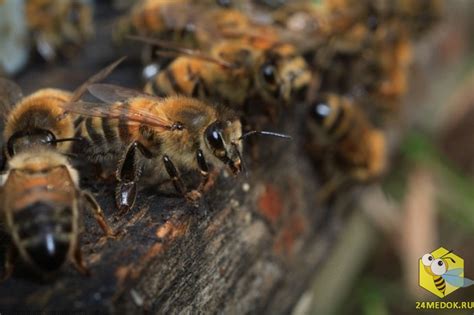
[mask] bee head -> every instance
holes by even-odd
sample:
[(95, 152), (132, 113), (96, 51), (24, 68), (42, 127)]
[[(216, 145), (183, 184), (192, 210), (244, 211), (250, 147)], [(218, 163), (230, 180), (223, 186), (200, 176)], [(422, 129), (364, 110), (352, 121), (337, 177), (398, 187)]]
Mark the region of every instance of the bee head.
[(452, 252), (450, 251), (440, 257), (435, 259), (432, 254), (425, 254), (421, 259), (423, 265), (425, 270), (429, 275), (434, 276), (440, 276), (446, 273), (449, 268), (449, 261), (450, 261), (455, 264), (455, 260), (452, 257), (446, 256)]
[(37, 146), (49, 146), (56, 147), (57, 143), (73, 141), (81, 141), (83, 138), (78, 137), (58, 139), (50, 130), (35, 128), (36, 129), (22, 130), (15, 133), (8, 139), (7, 144), (7, 150), (6, 152), (9, 158), (13, 157), (18, 153), (32, 147)]
[(257, 81), (264, 92), (265, 96), (276, 102), (283, 102), (288, 103), (295, 93), (304, 94), (304, 89), (307, 88), (311, 80), (311, 74), (304, 59), (295, 53), (293, 46), (289, 45), (280, 45), (267, 52), (257, 74)]
[(239, 120), (230, 121), (230, 120), (225, 121), (217, 120), (209, 125), (205, 130), (204, 137), (207, 148), (211, 151), (214, 157), (215, 157), (227, 166), (234, 176), (242, 171), (242, 160), (241, 156), (242, 146), (240, 141), (238, 141), (241, 135), (241, 125)]
[(49, 145), (56, 146), (56, 137), (51, 131), (43, 129), (35, 129), (31, 130), (22, 130), (15, 133), (8, 139), (7, 146), (7, 153), (9, 157), (12, 157), (20, 151), (27, 148), (37, 145)]

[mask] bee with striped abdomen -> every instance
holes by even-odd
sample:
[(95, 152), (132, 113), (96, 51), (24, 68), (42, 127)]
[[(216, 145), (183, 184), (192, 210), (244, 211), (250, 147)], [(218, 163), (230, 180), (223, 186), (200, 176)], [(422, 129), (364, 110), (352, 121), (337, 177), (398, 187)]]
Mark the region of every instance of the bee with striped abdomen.
[(57, 270), (69, 259), (81, 273), (88, 273), (82, 261), (78, 242), (79, 228), (79, 212), (88, 207), (93, 209), (97, 221), (108, 237), (114, 234), (108, 225), (100, 207), (92, 195), (79, 189), (78, 174), (63, 154), (68, 154), (71, 141), (80, 140), (74, 137), (74, 117), (65, 111), (61, 104), (75, 100), (81, 96), (87, 85), (106, 76), (121, 61), (118, 61), (92, 77), (72, 93), (54, 89), (43, 89), (23, 98), (20, 88), (14, 83), (6, 79), (0, 79), (0, 96), (2, 108), (6, 121), (3, 136), (5, 146), (2, 157), (6, 159), (6, 172), (1, 176), (0, 201), (0, 217), (5, 226), (12, 243), (6, 262), (6, 278), (10, 275), (13, 269), (13, 261), (17, 255), (38, 274), (48, 274)]
[(348, 99), (334, 94), (327, 94), (312, 102), (308, 119), (307, 126), (309, 132), (308, 149), (312, 156), (329, 167), (329, 172), (333, 174), (320, 193), (320, 200), (325, 200), (344, 184), (351, 181), (362, 183), (375, 179), (383, 173), (386, 167), (386, 141), (382, 132), (374, 127), (368, 120), (360, 108)]
[[(211, 164), (218, 170), (226, 167), (233, 175), (242, 171), (242, 141), (248, 134), (242, 135), (240, 120), (235, 113), (223, 107), (216, 107), (192, 98), (181, 96), (171, 96), (164, 99), (117, 86), (105, 84), (95, 84), (88, 87), (90, 93), (106, 103), (75, 102), (64, 105), (67, 110), (87, 117), (79, 125), (79, 135), (88, 140), (88, 145), (82, 150), (86, 158), (115, 168), (118, 184), (116, 192), (116, 202), (121, 214), (127, 212), (134, 204), (137, 192), (137, 184), (143, 170), (148, 177), (143, 179), (155, 184), (171, 179), (177, 192), (194, 201), (200, 196), (200, 192), (206, 190)], [(201, 174), (203, 179), (198, 189), (188, 193), (179, 172), (197, 170)], [(286, 136), (265, 132), (251, 132), (281, 136)]]
[(82, 259), (79, 242), (80, 228), (80, 214), (87, 208), (91, 208), (98, 223), (106, 235), (112, 236), (113, 232), (108, 225), (101, 209), (92, 195), (79, 189), (78, 174), (76, 170), (72, 168), (65, 157), (51, 148), (40, 146), (28, 148), (10, 159), (7, 166), (7, 172), (1, 176), (0, 201), (1, 217), (12, 244), (7, 253), (4, 279), (12, 274), (15, 260), (17, 256), (35, 272), (46, 276), (59, 270), (69, 260), (79, 272), (83, 274), (89, 273)]

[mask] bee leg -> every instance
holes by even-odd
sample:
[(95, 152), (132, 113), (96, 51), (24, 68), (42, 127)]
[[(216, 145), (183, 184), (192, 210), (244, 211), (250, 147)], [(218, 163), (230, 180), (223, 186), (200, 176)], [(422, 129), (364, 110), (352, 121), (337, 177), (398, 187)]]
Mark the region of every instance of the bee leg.
[(202, 177), (202, 180), (198, 188), (198, 192), (199, 191), (203, 190), (206, 186), (209, 180), (209, 168), (206, 160), (202, 151), (203, 150), (198, 149), (196, 153), (196, 158), (198, 166), (200, 170), (200, 173)]
[(141, 168), (137, 165), (136, 154), (136, 150), (139, 145), (139, 142), (133, 142), (129, 147), (126, 152), (120, 163), (116, 173), (116, 176), (119, 183), (116, 188), (115, 196), (116, 204), (119, 210), (118, 216), (121, 216), (128, 212), (133, 206), (135, 202), (137, 193), (137, 182), (141, 174)]
[(213, 184), (216, 177), (219, 173), (218, 171), (209, 171), (209, 168), (202, 151), (198, 150), (196, 153), (196, 157), (198, 166), (202, 177), (202, 180), (197, 190), (200, 194), (201, 193), (208, 191)]
[(7, 158), (5, 152), (5, 151), (2, 146), (0, 156), (0, 172), (4, 172), (6, 170)]
[(102, 209), (95, 199), (91, 193), (87, 192), (83, 192), (82, 195), (83, 199), (88, 203), (89, 208), (93, 211), (94, 217), (103, 231), (105, 235), (109, 238), (113, 238), (115, 237), (115, 233), (109, 225), (102, 210)]
[(86, 266), (84, 262), (82, 257), (82, 253), (80, 247), (78, 246), (74, 251), (74, 255), (72, 261), (73, 265), (79, 273), (86, 276), (90, 276), (90, 271)]
[(0, 283), (5, 281), (10, 278), (13, 273), (14, 269), (14, 262), (17, 255), (15, 248), (11, 245), (12, 246), (9, 246), (7, 251), (6, 254), (4, 267), (4, 271), (0, 278)]
[(187, 190), (175, 166), (171, 160), (167, 155), (163, 155), (163, 160), (165, 167), (165, 168), (172, 181), (176, 191), (180, 194), (184, 196), (188, 201), (194, 201), (200, 197), (195, 194), (188, 194)]

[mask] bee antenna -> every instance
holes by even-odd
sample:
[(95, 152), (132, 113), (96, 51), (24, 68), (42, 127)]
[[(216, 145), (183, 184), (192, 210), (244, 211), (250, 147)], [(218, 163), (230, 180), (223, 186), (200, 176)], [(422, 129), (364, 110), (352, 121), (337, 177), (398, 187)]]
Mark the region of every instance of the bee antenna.
[(246, 133), (237, 139), (240, 140), (241, 140), (253, 135), (260, 135), (269, 136), (287, 139), (291, 140), (292, 138), (291, 136), (284, 134), (267, 131), (258, 131), (254, 130)]
[[(440, 257), (441, 258), (443, 258), (449, 254), (452, 253), (452, 250), (449, 250), (449, 251)], [(451, 257), (445, 257), (449, 259), (453, 262), (454, 264), (455, 262), (455, 260)]]
[(63, 142), (74, 141), (82, 141), (85, 139), (81, 137), (74, 137), (72, 138), (66, 138), (50, 140), (45, 143), (50, 144)]

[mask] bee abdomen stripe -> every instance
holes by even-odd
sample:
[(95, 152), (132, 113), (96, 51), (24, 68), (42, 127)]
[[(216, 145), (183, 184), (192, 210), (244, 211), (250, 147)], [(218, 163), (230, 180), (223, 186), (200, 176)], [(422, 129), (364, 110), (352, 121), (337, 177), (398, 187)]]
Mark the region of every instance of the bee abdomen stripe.
[(167, 94), (163, 91), (161, 89), (158, 84), (158, 82), (157, 78), (153, 78), (150, 83), (151, 89), (154, 95), (158, 96), (162, 96), (162, 97), (166, 95)]
[(172, 71), (168, 70), (165, 70), (165, 75), (173, 89), (174, 92), (179, 93), (183, 93), (183, 92), (174, 75)]
[(335, 133), (342, 123), (344, 118), (345, 114), (343, 109), (339, 108), (336, 117), (328, 129), (328, 134), (332, 135)]
[(115, 130), (114, 130), (110, 124), (110, 119), (102, 117), (102, 127), (106, 141), (109, 143), (113, 143), (116, 139), (117, 135)]
[(95, 118), (90, 117), (86, 119), (86, 128), (90, 138), (95, 145), (100, 146), (104, 145), (105, 141), (104, 142), (104, 137), (98, 132), (96, 130), (93, 125), (93, 119)]
[(74, 128), (76, 128), (84, 121), (84, 117), (80, 117), (76, 119), (75, 118), (74, 124)]
[(443, 278), (439, 277), (440, 278), (436, 278), (434, 279), (435, 283), (440, 284), (444, 282)]

